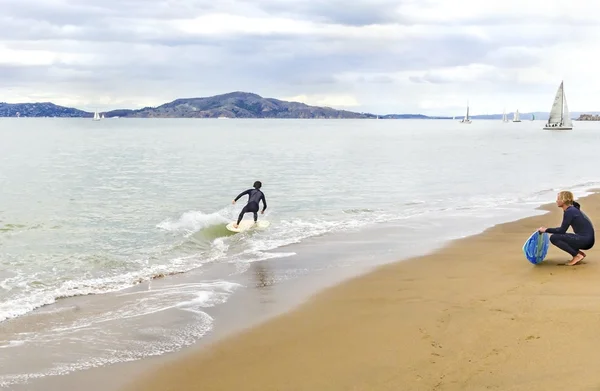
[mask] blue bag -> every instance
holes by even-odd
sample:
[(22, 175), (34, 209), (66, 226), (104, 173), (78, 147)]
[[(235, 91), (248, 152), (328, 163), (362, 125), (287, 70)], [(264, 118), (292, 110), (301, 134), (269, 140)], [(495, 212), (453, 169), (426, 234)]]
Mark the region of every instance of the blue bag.
[(549, 247), (550, 242), (549, 239), (549, 235), (546, 233), (540, 233), (539, 231), (535, 231), (529, 238), (525, 243), (523, 247), (523, 251), (527, 259), (533, 264), (538, 264), (543, 261), (547, 254)]

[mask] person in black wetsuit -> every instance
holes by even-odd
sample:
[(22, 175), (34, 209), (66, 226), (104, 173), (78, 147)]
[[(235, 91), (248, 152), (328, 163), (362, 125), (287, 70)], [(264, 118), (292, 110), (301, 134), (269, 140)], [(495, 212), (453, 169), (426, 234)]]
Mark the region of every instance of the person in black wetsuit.
[[(580, 209), (580, 205), (575, 201), (572, 193), (568, 191), (563, 191), (558, 194), (556, 202), (558, 207), (562, 208), (564, 212), (561, 226), (556, 228), (550, 228), (540, 227), (538, 232), (546, 232), (552, 234), (550, 238), (551, 243), (569, 254), (574, 258), (565, 265), (573, 266), (585, 258), (586, 254), (580, 250), (590, 250), (595, 245), (595, 234), (593, 225), (590, 219)], [(570, 225), (575, 233), (565, 233)]]
[(247, 194), (249, 197), (247, 205), (243, 208), (238, 217), (237, 223), (232, 226), (237, 229), (245, 213), (252, 212), (254, 217), (254, 221), (256, 224), (258, 216), (257, 213), (259, 210), (259, 203), (262, 199), (263, 203), (263, 208), (260, 214), (264, 214), (267, 207), (266, 199), (263, 192), (259, 189), (262, 187), (262, 183), (260, 181), (256, 181), (253, 185), (254, 188), (246, 190), (238, 195), (232, 202), (234, 205), (238, 199)]

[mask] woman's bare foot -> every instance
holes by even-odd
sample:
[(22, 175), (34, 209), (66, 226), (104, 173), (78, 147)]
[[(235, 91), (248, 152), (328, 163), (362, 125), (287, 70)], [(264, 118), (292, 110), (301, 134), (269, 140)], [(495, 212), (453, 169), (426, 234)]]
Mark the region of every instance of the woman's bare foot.
[(237, 224), (233, 224), (233, 228), (237, 228), (236, 229), (240, 226)]
[(578, 254), (569, 262), (565, 265), (572, 266), (574, 266), (575, 265), (584, 259), (586, 255), (582, 252), (578, 252)]

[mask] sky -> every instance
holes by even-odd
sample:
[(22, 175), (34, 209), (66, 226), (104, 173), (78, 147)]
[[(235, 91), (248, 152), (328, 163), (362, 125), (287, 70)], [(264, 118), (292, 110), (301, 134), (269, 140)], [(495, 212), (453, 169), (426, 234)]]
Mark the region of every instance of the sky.
[(0, 0), (0, 101), (13, 103), (46, 101), (91, 111), (155, 106), (180, 98), (210, 96), (235, 91), (246, 91), (269, 97), (374, 114), (417, 113), (432, 115), (463, 115), (469, 102), (471, 115), (511, 112), (549, 111), (559, 84), (563, 79), (570, 111), (600, 111), (600, 21), (598, 0), (572, 0), (567, 3), (544, 0), (351, 0), (117, 0)]

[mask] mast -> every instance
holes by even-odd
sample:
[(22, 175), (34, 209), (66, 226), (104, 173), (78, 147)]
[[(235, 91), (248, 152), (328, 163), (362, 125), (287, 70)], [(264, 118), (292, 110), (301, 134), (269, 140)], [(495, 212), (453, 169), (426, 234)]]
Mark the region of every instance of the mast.
[(561, 81), (561, 88), (562, 92), (561, 97), (561, 121), (560, 125), (562, 126), (564, 123), (564, 92), (563, 81)]

